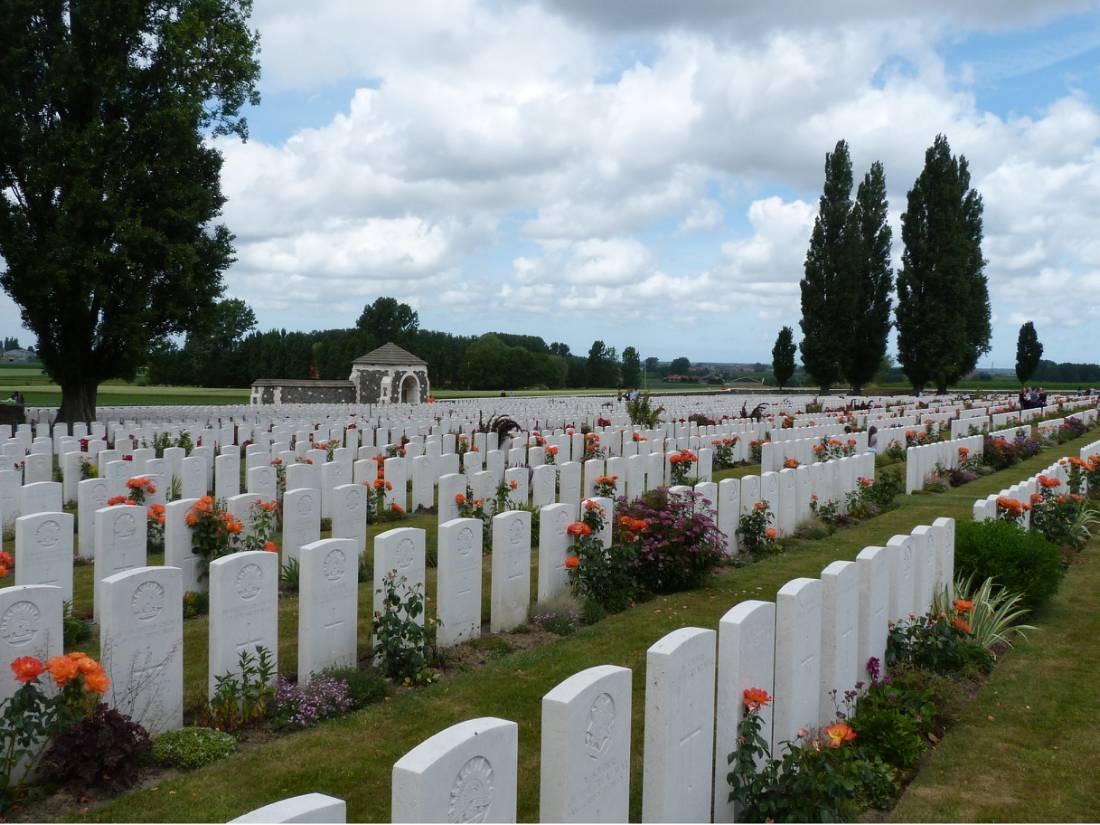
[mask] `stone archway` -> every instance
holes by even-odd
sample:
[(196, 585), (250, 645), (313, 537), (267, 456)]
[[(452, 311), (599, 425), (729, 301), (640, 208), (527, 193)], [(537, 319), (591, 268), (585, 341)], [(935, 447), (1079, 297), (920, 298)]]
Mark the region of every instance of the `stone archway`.
[(415, 375), (409, 374), (403, 378), (400, 387), (399, 403), (410, 404), (418, 404), (420, 401), (420, 390), (419, 383)]

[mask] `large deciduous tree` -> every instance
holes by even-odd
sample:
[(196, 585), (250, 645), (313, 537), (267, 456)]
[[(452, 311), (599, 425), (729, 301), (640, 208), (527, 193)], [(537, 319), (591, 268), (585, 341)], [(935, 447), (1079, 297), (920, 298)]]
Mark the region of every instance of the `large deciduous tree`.
[(793, 338), (794, 334), (792, 328), (784, 325), (779, 332), (772, 351), (773, 362), (772, 363), (773, 375), (780, 389), (784, 387), (794, 374), (795, 370), (795, 358), (797, 351)]
[(62, 388), (61, 421), (93, 419), (98, 385), (107, 378), (132, 377), (156, 341), (192, 328), (223, 292), (222, 273), (234, 258), (229, 229), (217, 223), (224, 202), (219, 181), (222, 159), (212, 135), (248, 136), (242, 106), (258, 103), (258, 36), (248, 29), (251, 0), (5, 0), (0, 7), (0, 249), (5, 263), (0, 283), (20, 308), (24, 325), (34, 332), (46, 371)]
[(883, 164), (875, 161), (859, 186), (852, 214), (852, 223), (859, 226), (859, 259), (854, 275), (854, 314), (851, 318), (851, 327), (844, 332), (849, 344), (843, 364), (843, 373), (854, 392), (861, 392), (865, 384), (872, 380), (880, 368), (887, 346), (887, 339), (891, 324), (893, 280), (890, 258), (892, 233), (887, 221), (888, 205)]
[(803, 339), (800, 346), (804, 368), (825, 392), (842, 377), (852, 336), (852, 322), (857, 312), (858, 292), (856, 288), (862, 255), (859, 223), (852, 208), (851, 193), (853, 178), (847, 142), (840, 140), (833, 152), (826, 154), (824, 186), (804, 265), (804, 276), (800, 281)]
[(641, 361), (638, 351), (632, 346), (626, 346), (623, 351), (621, 361), (621, 379), (623, 386), (631, 388), (636, 387), (640, 384), (641, 374)]
[(919, 389), (933, 382), (939, 392), (974, 369), (980, 356), (990, 350), (991, 312), (981, 247), (983, 206), (981, 197), (970, 185), (970, 174), (965, 156), (953, 157), (946, 137), (940, 134), (926, 153), (924, 167), (908, 194), (906, 211), (902, 216), (902, 238), (905, 246), (897, 282), (898, 359), (914, 388)]
[(691, 368), (691, 361), (686, 357), (681, 356), (673, 359), (670, 364), (670, 374), (683, 375), (687, 375)]
[(585, 366), (586, 383), (587, 387), (604, 388), (612, 388), (618, 385), (619, 378), (619, 369), (618, 358), (615, 348), (608, 348), (602, 340), (596, 340), (591, 346)]
[(357, 328), (367, 336), (366, 346), (377, 347), (389, 342), (398, 343), (408, 343), (418, 330), (419, 326), (418, 313), (410, 306), (391, 297), (379, 297), (372, 303), (365, 306), (357, 322)]
[(1018, 336), (1016, 362), (1016, 373), (1019, 381), (1023, 384), (1030, 380), (1038, 368), (1044, 349), (1043, 345), (1039, 340), (1033, 322), (1029, 321), (1021, 325)]

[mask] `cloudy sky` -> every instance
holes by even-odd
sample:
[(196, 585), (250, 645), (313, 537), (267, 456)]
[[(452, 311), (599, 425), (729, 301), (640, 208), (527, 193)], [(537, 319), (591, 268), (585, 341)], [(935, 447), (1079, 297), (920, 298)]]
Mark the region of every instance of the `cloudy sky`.
[(424, 327), (469, 334), (494, 330), (541, 335), (585, 351), (594, 338), (654, 356), (733, 361), (768, 360), (777, 329), (799, 321), (798, 281), (822, 181), (824, 156), (840, 137), (849, 140), (858, 177), (876, 158), (886, 165), (897, 260), (905, 196), (936, 133), (946, 132), (954, 151), (967, 155), (985, 204), (985, 245), (994, 315), (993, 353), (982, 365), (1012, 366), (1018, 324), (1034, 319), (1049, 355), (1058, 360), (1099, 360), (1100, 281), (1100, 3), (1075, 0), (842, 0), (834, 3), (634, 0), (544, 0), (540, 3), (463, 0), (256, 0), (254, 20), (262, 35), (263, 105), (250, 113), (251, 140), (223, 145), (227, 224), (237, 236), (239, 261), (228, 274), (229, 293), (251, 302), (263, 327), (307, 329), (352, 325), (365, 302), (390, 294), (416, 306)]

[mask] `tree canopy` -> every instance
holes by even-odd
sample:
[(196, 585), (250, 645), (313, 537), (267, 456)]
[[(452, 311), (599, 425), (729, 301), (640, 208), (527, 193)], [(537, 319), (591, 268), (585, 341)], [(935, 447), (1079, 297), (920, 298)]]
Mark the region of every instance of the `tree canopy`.
[(242, 106), (258, 103), (258, 36), (248, 28), (250, 0), (55, 0), (8, 0), (0, 6), (0, 191), (0, 252), (5, 264), (0, 283), (20, 308), (23, 324), (35, 334), (45, 370), (62, 388), (61, 421), (93, 419), (98, 384), (107, 378), (132, 377), (154, 347), (168, 336), (192, 330), (223, 293), (222, 273), (233, 260), (232, 235), (218, 220), (224, 201), (220, 186), (221, 157), (210, 135), (248, 136)]
[(365, 345), (368, 349), (377, 347), (389, 342), (400, 344), (407, 343), (419, 328), (418, 313), (408, 305), (390, 297), (380, 297), (364, 308), (355, 326), (367, 336)]

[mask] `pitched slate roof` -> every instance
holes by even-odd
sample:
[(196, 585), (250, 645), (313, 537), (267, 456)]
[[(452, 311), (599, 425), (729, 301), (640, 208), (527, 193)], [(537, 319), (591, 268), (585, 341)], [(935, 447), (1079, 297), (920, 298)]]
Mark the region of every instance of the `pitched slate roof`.
[(355, 359), (352, 364), (359, 364), (385, 366), (402, 366), (427, 365), (424, 360), (390, 342), (385, 344), (370, 352)]

